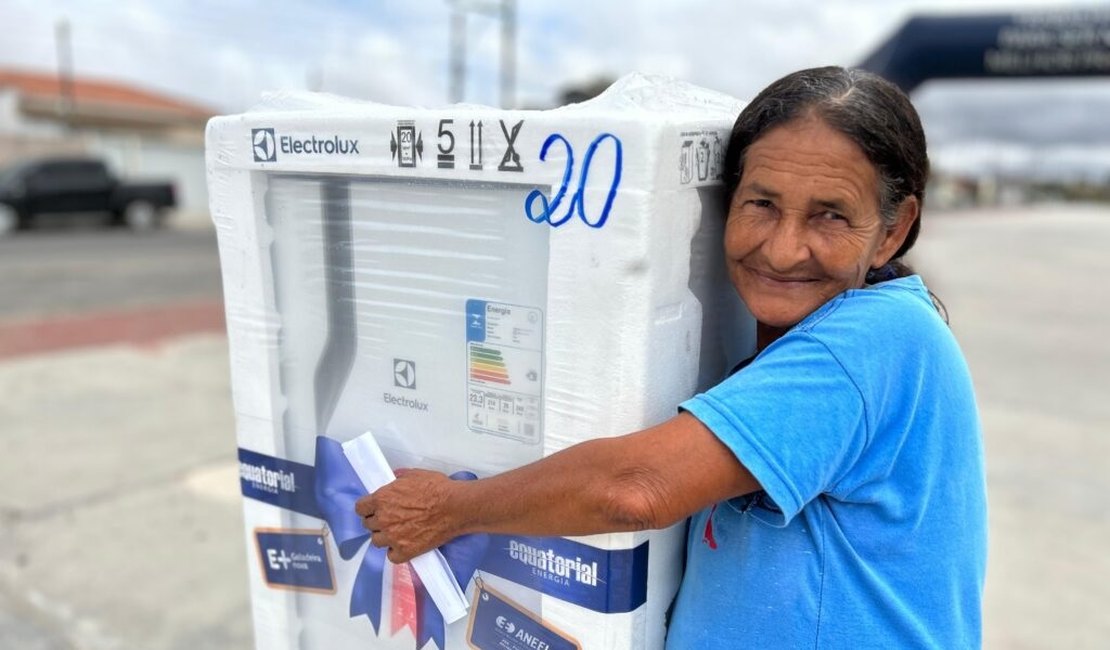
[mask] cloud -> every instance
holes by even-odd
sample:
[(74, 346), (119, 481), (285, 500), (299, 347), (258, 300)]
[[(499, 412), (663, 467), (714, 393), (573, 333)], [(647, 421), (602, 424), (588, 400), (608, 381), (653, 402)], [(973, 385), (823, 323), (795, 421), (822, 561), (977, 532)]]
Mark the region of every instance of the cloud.
[(1094, 129), (1110, 112), (1110, 79), (1081, 81), (1077, 80), (941, 81), (928, 83), (916, 93), (914, 99), (932, 138), (940, 143), (970, 138), (985, 138), (999, 140), (1020, 140), (1031, 144), (1098, 143), (1110, 146), (1110, 129)]
[(336, 80), (338, 87), (324, 89), (382, 101), (410, 103), (435, 99), (431, 93), (442, 55), (431, 55), (447, 34), (430, 34), (441, 11), (432, 12), (429, 3), (387, 3), (387, 8), (369, 13), (359, 6), (290, 1), (279, 6), (259, 0), (220, 3), (203, 1), (167, 0), (158, 3), (129, 0), (113, 3), (54, 0), (35, 2), (18, 0), (0, 4), (0, 24), (21, 26), (0, 38), (0, 65), (55, 70), (54, 24), (65, 17), (70, 23), (76, 72), (85, 76), (115, 78), (201, 101), (222, 110), (240, 110), (254, 103), (263, 90), (305, 89), (310, 73), (322, 70), (325, 81)]
[(949, 143), (931, 147), (930, 154), (934, 167), (949, 174), (974, 176), (984, 174), (1002, 177), (1023, 177), (1049, 181), (1076, 180), (1103, 183), (1110, 181), (1110, 148), (1102, 146), (1068, 145), (1045, 145), (1031, 146), (1010, 141), (980, 139)]
[[(88, 76), (115, 78), (199, 101), (228, 113), (253, 105), (264, 90), (301, 90), (313, 85), (333, 93), (394, 104), (440, 105), (447, 101), (450, 5), (442, 0), (357, 3), (340, 0), (285, 0), (280, 5), (262, 0), (119, 0), (110, 4), (91, 0), (8, 0), (0, 3), (0, 24), (9, 26), (0, 42), (0, 65), (55, 70), (54, 24), (63, 17), (70, 21), (77, 73)], [(758, 5), (710, 0), (639, 0), (634, 4), (589, 0), (517, 0), (517, 98), (522, 105), (549, 106), (565, 86), (637, 71), (666, 74), (746, 99), (770, 82), (793, 70), (814, 65), (859, 63), (915, 12), (993, 12), (1060, 7), (1087, 7), (1092, 3), (1063, 0), (798, 0)], [(915, 97), (934, 145), (949, 150), (971, 140), (1034, 147), (1075, 144), (1087, 146), (1110, 108), (1110, 81), (1074, 86), (1037, 83), (1026, 87), (980, 83), (927, 84)], [(495, 104), (499, 101), (500, 27), (495, 18), (474, 14), (468, 19), (468, 101)]]

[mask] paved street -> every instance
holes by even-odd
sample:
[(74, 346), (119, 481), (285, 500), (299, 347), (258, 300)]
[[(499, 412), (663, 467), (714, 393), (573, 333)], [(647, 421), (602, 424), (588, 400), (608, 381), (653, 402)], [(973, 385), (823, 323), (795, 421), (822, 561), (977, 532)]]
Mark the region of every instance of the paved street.
[(918, 255), (919, 266), (951, 311), (951, 323), (968, 357), (978, 393), (986, 440), (991, 524), (990, 559), (985, 616), (987, 648), (1103, 648), (1110, 637), (1110, 620), (1103, 611), (1110, 600), (1110, 507), (1103, 495), (1110, 493), (1110, 401), (1105, 393), (1110, 385), (1110, 254), (1110, 206), (1075, 210), (1000, 210), (967, 217), (938, 219), (930, 224)]
[[(225, 339), (207, 326), (191, 331), (156, 331), (137, 345), (124, 341), (91, 345), (71, 336), (72, 346), (0, 358), (0, 572), (0, 648), (39, 650), (164, 650), (249, 648), (251, 635)], [(937, 216), (927, 223), (915, 262), (945, 303), (974, 374), (985, 428), (991, 508), (991, 559), (986, 608), (986, 648), (1101, 648), (1110, 636), (1110, 620), (1103, 611), (1110, 598), (1110, 508), (1102, 496), (1110, 491), (1110, 401), (1104, 395), (1110, 383), (1110, 291), (1110, 208), (1001, 209)], [(218, 300), (219, 284), (211, 230), (193, 227), (135, 239), (128, 233), (38, 233), (0, 243), (0, 338), (8, 324), (60, 319), (70, 324), (83, 313), (107, 314)]]
[(221, 284), (215, 250), (215, 232), (194, 218), (166, 229), (149, 233), (133, 233), (125, 229), (81, 228), (35, 230), (0, 239), (0, 322), (65, 314), (94, 312), (187, 300), (219, 300)]

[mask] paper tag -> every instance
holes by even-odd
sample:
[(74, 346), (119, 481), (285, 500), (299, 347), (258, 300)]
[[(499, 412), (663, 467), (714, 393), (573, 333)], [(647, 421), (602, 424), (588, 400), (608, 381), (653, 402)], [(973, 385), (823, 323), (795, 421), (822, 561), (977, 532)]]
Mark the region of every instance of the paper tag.
[(320, 530), (256, 528), (254, 532), (264, 579), (269, 587), (274, 588), (331, 594), (336, 592), (333, 569), (328, 556), (326, 543)]
[(540, 618), (496, 591), (483, 584), (476, 589), (467, 635), (467, 641), (471, 648), (478, 650), (580, 650), (579, 642), (543, 623)]
[[(468, 604), (463, 591), (456, 582), (446, 561), (438, 550), (434, 549), (410, 560), (412, 568), (420, 578), (446, 623), (451, 623), (466, 616)], [(373, 492), (394, 480), (394, 474), (371, 431), (342, 444), (343, 452), (368, 492)]]

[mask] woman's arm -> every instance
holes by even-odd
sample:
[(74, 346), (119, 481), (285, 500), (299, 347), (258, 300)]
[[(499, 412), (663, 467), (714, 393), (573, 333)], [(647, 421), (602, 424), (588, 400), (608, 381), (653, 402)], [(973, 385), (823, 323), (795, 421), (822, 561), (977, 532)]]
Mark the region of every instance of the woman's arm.
[(663, 528), (713, 503), (761, 489), (758, 483), (736, 458), (699, 420), (685, 412), (658, 426), (625, 436), (587, 441), (520, 468), (478, 481), (456, 481), (436, 472), (413, 470), (399, 472), (397, 480), (357, 502), (356, 509), (372, 534), (372, 544), (389, 549), (388, 558), (400, 563), (438, 546), (459, 535), (479, 532), (536, 535), (576, 535)]

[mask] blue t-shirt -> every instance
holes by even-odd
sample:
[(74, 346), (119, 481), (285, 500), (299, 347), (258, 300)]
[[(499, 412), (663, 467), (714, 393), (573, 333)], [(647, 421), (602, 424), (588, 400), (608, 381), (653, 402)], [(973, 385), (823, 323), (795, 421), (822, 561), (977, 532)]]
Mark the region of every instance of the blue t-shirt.
[(982, 591), (986, 560), (986, 501), (980, 426), (969, 371), (953, 336), (939, 317), (920, 278), (915, 275), (844, 293), (831, 300), (766, 348), (747, 367), (681, 406), (705, 424), (758, 480), (764, 491), (718, 504), (692, 517), (687, 552), (687, 566), (668, 634), (667, 648), (970, 648), (980, 646)]

